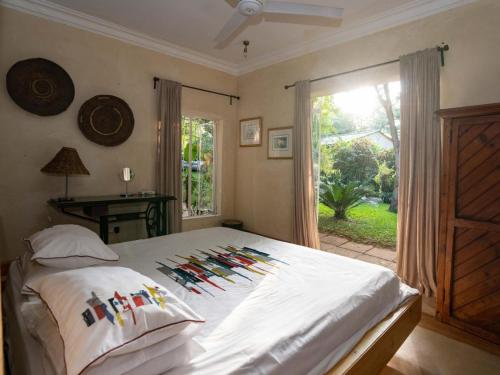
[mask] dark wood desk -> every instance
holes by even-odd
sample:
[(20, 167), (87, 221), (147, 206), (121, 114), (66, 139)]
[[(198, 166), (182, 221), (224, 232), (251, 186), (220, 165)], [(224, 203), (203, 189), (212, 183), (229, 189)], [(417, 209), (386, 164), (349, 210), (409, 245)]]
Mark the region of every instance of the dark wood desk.
[[(48, 203), (62, 212), (66, 214), (86, 220), (95, 222), (99, 224), (100, 236), (105, 243), (108, 243), (109, 224), (112, 223), (134, 220), (145, 220), (148, 237), (168, 234), (168, 214), (167, 205), (168, 201), (175, 200), (175, 197), (163, 195), (130, 195), (128, 196), (105, 196), (83, 197), (77, 197), (70, 201), (60, 201), (53, 199), (49, 200)], [(137, 211), (114, 213), (109, 213), (109, 206), (120, 206), (134, 203), (147, 203), (148, 205), (145, 211)]]

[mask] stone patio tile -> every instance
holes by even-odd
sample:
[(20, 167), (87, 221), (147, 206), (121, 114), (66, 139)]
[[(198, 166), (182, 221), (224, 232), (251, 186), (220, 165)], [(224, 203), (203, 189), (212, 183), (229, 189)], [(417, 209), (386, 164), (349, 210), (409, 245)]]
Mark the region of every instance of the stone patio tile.
[(329, 233), (319, 232), (319, 237), (322, 238), (329, 235)]
[(365, 254), (370, 255), (390, 261), (395, 261), (396, 257), (396, 251), (394, 250), (383, 248), (374, 247), (366, 252)]
[(351, 258), (356, 258), (361, 255), (360, 253), (350, 250), (339, 247), (334, 247), (331, 249), (327, 250), (328, 252), (339, 255)]
[(395, 267), (395, 262), (388, 261), (384, 259), (365, 254), (363, 254), (356, 258), (359, 260), (365, 261), (373, 264), (377, 264), (388, 268), (393, 269), (392, 267)]
[(320, 244), (320, 249), (326, 251), (330, 250), (331, 249), (335, 248), (335, 245), (334, 245), (324, 242), (321, 241)]
[(371, 245), (369, 245), (357, 243), (351, 241), (343, 244), (340, 246), (346, 249), (355, 251), (360, 253), (364, 253), (368, 250), (372, 249), (374, 247)]
[(339, 246), (349, 242), (349, 240), (345, 238), (333, 235), (329, 235), (322, 238), (321, 237), (321, 242), (325, 242), (334, 245)]

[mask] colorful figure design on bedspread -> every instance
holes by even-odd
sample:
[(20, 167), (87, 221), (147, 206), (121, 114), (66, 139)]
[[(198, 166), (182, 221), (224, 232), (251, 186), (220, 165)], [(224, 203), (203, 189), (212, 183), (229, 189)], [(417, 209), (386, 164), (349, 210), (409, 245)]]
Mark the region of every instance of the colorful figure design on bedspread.
[(155, 303), (160, 309), (165, 309), (167, 301), (166, 292), (157, 286), (152, 287), (145, 285), (146, 290), (142, 289), (134, 293), (130, 293), (130, 297), (123, 296), (117, 291), (115, 291), (113, 297), (107, 299), (109, 305), (113, 311), (108, 310), (108, 305), (99, 298), (93, 290), (91, 293), (91, 298), (86, 301), (91, 307), (86, 309), (82, 314), (83, 319), (87, 326), (89, 327), (99, 320), (106, 318), (110, 323), (114, 325), (116, 320), (119, 326), (123, 327), (125, 323), (125, 319), (124, 314), (129, 313), (132, 318), (133, 324), (136, 325), (136, 318), (132, 302), (137, 308)]
[(234, 277), (240, 277), (252, 282), (252, 279), (239, 271), (245, 270), (257, 275), (261, 275), (272, 274), (272, 270), (279, 267), (271, 262), (279, 262), (288, 266), (286, 262), (277, 259), (264, 252), (248, 247), (238, 248), (229, 244), (228, 246), (218, 246), (223, 252), (217, 250), (211, 249), (207, 251), (196, 249), (201, 255), (193, 255), (187, 256), (175, 255), (188, 263), (180, 263), (174, 260), (167, 258), (168, 261), (175, 265), (170, 266), (162, 262), (156, 261), (160, 266), (157, 270), (176, 282), (189, 291), (196, 294), (201, 294), (204, 292), (212, 296), (214, 296), (211, 292), (202, 286), (207, 284), (223, 291), (226, 290), (219, 285), (213, 280), (218, 277), (232, 284), (236, 283)]

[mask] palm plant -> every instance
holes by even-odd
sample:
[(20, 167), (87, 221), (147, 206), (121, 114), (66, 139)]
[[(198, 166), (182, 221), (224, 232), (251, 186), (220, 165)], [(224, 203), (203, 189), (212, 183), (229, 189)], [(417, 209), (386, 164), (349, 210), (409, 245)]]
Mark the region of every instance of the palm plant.
[(369, 192), (360, 183), (353, 181), (343, 182), (341, 174), (339, 171), (334, 171), (330, 176), (322, 176), (321, 181), (319, 198), (320, 202), (334, 210), (334, 219), (339, 220), (343, 220), (347, 219), (346, 214), (348, 210), (357, 206), (362, 203), (362, 198)]

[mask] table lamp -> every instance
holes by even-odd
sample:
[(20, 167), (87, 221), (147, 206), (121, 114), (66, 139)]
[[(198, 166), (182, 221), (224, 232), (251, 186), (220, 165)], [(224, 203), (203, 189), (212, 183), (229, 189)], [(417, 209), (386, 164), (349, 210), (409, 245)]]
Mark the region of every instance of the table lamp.
[(74, 199), (68, 197), (68, 175), (91, 175), (82, 162), (75, 148), (63, 147), (48, 164), (41, 168), (41, 171), (48, 174), (61, 175), (65, 175), (65, 196), (62, 198), (58, 198), (59, 201), (70, 201)]

